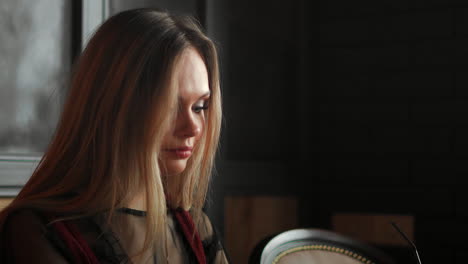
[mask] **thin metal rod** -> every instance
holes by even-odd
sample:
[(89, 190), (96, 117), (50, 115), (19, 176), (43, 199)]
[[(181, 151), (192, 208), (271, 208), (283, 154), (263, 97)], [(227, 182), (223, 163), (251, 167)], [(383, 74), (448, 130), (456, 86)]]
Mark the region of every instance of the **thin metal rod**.
[(391, 223), (391, 224), (405, 240), (413, 247), (415, 255), (419, 264), (422, 264), (416, 245), (408, 238), (404, 232), (400, 229), (396, 223), (392, 222)]

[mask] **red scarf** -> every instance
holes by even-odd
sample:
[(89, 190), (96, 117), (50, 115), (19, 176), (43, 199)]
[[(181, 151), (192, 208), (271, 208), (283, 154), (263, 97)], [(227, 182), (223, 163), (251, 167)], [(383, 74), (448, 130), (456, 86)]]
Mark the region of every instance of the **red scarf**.
[(52, 223), (52, 225), (60, 237), (72, 254), (76, 263), (95, 264), (99, 264), (99, 262), (91, 249), (78, 230), (75, 224), (68, 221), (60, 221)]
[(177, 209), (172, 209), (172, 213), (173, 213), (179, 225), (182, 229), (185, 238), (190, 245), (191, 248), (197, 259), (199, 264), (206, 264), (206, 258), (203, 246), (200, 238), (195, 226), (192, 218), (188, 211), (179, 208)]
[[(77, 263), (94, 264), (99, 264), (98, 260), (84, 238), (82, 236), (75, 224), (69, 221), (60, 221), (52, 223), (52, 225), (55, 230), (72, 254)], [(201, 240), (197, 231), (196, 230), (192, 217), (188, 212), (182, 209), (172, 209), (172, 213), (174, 214), (175, 218), (182, 230), (184, 237), (189, 244), (199, 264), (206, 264), (206, 258)]]

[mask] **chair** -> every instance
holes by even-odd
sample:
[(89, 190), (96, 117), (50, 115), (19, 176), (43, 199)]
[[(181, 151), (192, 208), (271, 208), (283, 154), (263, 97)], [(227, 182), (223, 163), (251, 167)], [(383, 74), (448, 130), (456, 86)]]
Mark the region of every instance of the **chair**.
[(372, 246), (328, 230), (318, 229), (296, 229), (284, 232), (272, 237), (267, 238), (259, 243), (252, 253), (249, 262), (251, 264), (287, 264), (300, 263), (323, 264), (394, 264), (395, 261), (378, 249)]

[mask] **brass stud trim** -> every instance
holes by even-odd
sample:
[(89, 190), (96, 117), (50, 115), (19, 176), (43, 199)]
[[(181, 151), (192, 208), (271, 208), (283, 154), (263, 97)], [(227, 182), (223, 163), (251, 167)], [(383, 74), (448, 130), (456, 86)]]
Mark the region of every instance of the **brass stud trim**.
[(276, 256), (272, 264), (276, 264), (278, 263), (280, 259), (289, 254), (301, 251), (312, 250), (323, 250), (336, 253), (342, 254), (355, 259), (365, 264), (377, 264), (369, 260), (363, 256), (356, 253), (333, 246), (323, 245), (308, 245), (306, 246), (302, 246), (289, 249)]

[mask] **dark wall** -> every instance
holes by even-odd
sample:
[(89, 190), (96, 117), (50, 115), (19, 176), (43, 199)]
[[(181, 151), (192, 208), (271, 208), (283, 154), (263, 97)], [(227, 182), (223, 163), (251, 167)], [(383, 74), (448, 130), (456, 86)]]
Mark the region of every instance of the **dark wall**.
[[(468, 120), (467, 54), (468, 50), (468, 3), (461, 1), (322, 1), (320, 2), (319, 43), (319, 85), (310, 88), (317, 108), (311, 109), (312, 115), (318, 117), (317, 123), (318, 137), (310, 146), (315, 149), (320, 162), (319, 167), (315, 174), (320, 185), (319, 210), (323, 215), (340, 211), (407, 214), (415, 216), (415, 237), (424, 263), (465, 263), (467, 245), (462, 238), (468, 231), (465, 222), (467, 216), (465, 180), (468, 170), (467, 134)], [(318, 224), (325, 225), (330, 224), (325, 216)], [(307, 219), (313, 219), (313, 213), (309, 213)], [(306, 204), (312, 202), (305, 197)]]
[(261, 195), (298, 195), (298, 189), (305, 177), (299, 173), (301, 163), (307, 159), (303, 154), (309, 152), (303, 147), (310, 141), (307, 129), (301, 128), (309, 128), (308, 109), (313, 106), (308, 99), (310, 83), (307, 82), (309, 71), (311, 50), (309, 46), (312, 34), (306, 16), (308, 12), (305, 1), (272, 1), (262, 0), (256, 1), (241, 0), (237, 1), (220, 1), (224, 3), (216, 12), (224, 14), (216, 19), (217, 25), (222, 24), (223, 33), (213, 35), (214, 39), (218, 42), (221, 50), (222, 82), (224, 109), (224, 125), (221, 139), (220, 156), (212, 190), (213, 216), (218, 226), (223, 230), (223, 201), (226, 196)]
[[(411, 215), (415, 220), (415, 238), (424, 263), (463, 263), (468, 250), (463, 238), (468, 232), (465, 222), (468, 217), (464, 176), (468, 173), (468, 62), (468, 3), (460, 0), (406, 1), (401, 0), (369, 1), (322, 0), (312, 4), (308, 1), (230, 1), (225, 22), (228, 26), (229, 64), (224, 94), (226, 123), (222, 141), (222, 155), (217, 182), (224, 195), (247, 195), (251, 194), (296, 195), (301, 198), (301, 226), (330, 228), (332, 214), (346, 212)], [(412, 263), (409, 252), (394, 251), (396, 255)]]

